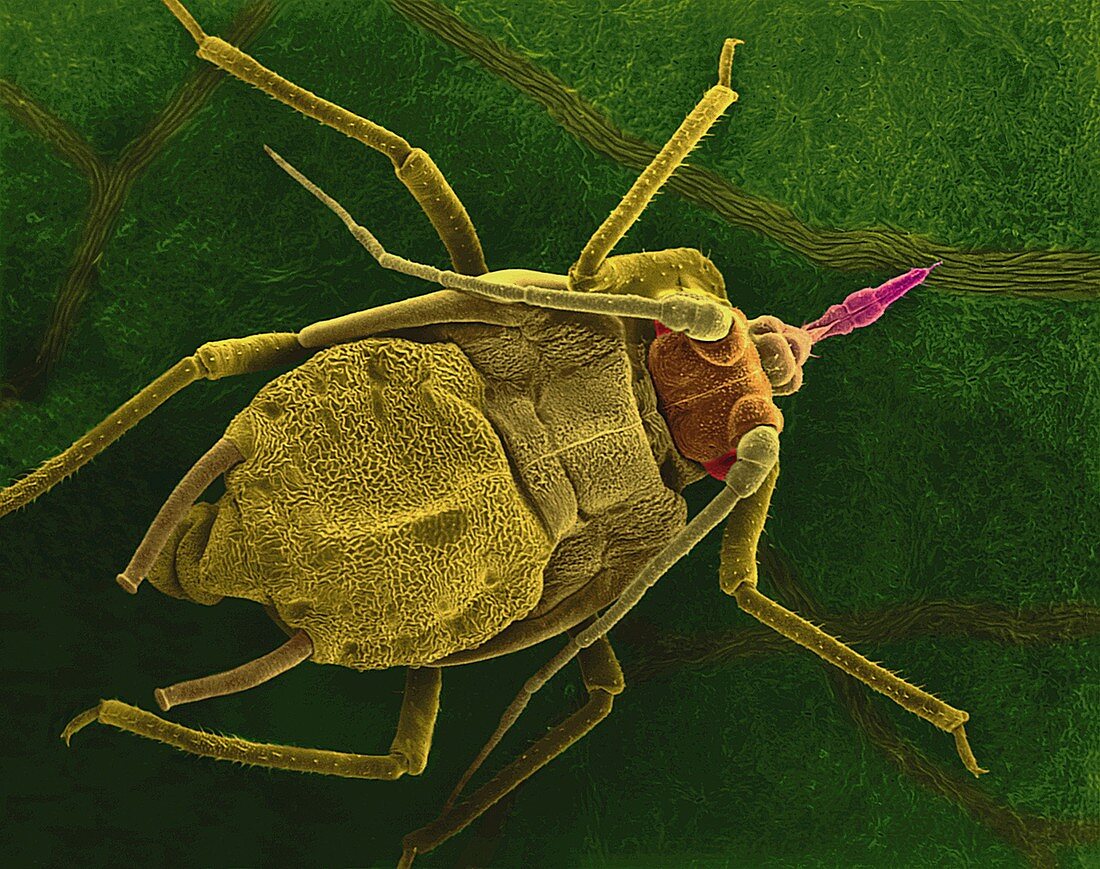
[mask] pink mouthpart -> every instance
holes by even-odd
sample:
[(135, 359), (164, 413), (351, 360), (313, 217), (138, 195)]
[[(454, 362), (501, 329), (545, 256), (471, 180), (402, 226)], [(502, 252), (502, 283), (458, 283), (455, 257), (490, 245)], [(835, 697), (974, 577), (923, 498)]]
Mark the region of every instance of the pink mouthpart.
[(848, 334), (854, 330), (871, 324), (881, 317), (887, 307), (924, 281), (934, 268), (941, 265), (943, 261), (938, 261), (928, 268), (914, 268), (904, 274), (889, 280), (878, 287), (861, 289), (849, 295), (840, 305), (831, 305), (820, 318), (803, 326), (815, 343), (829, 337)]

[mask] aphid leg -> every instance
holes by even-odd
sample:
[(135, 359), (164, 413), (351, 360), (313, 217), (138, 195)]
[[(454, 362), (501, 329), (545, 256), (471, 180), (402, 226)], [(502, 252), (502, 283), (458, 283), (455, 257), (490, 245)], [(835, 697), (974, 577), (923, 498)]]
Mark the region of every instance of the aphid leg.
[(46, 461), (37, 469), (0, 492), (0, 516), (24, 506), (82, 467), (177, 392), (200, 379), (214, 380), (233, 375), (255, 372), (303, 360), (311, 353), (302, 347), (293, 333), (271, 333), (211, 342), (200, 347), (194, 354), (183, 359), (115, 411), (61, 454)]
[(37, 469), (0, 492), (0, 516), (26, 505), (81, 468), (173, 395), (192, 383), (259, 371), (304, 360), (314, 349), (397, 329), (421, 326), (441, 322), (479, 322), (510, 325), (515, 323), (505, 309), (455, 291), (443, 291), (313, 324), (299, 333), (272, 333), (209, 342), (171, 368), (132, 398), (61, 454), (47, 460)]
[(155, 689), (154, 698), (162, 711), (167, 711), (174, 706), (241, 692), (262, 684), (291, 669), (311, 657), (313, 653), (313, 644), (305, 630), (299, 630), (288, 640), (272, 652), (230, 670), (200, 678), (177, 683), (167, 687)]
[[(658, 320), (676, 331), (681, 331), (698, 340), (717, 340), (728, 335), (733, 315), (729, 306), (716, 299), (692, 293), (672, 293), (657, 300), (628, 294), (576, 293), (566, 289), (569, 280), (564, 276), (520, 270), (506, 270), (498, 275), (473, 277), (419, 263), (388, 253), (370, 231), (358, 224), (345, 208), (270, 148), (264, 148), (276, 163), (338, 216), (356, 239), (383, 267), (449, 287), (455, 288), (503, 303), (521, 303), (551, 309)], [(513, 283), (501, 279), (508, 277), (523, 279), (526, 274), (539, 285)]]
[(312, 118), (386, 155), (391, 161), (398, 177), (420, 205), (449, 252), (454, 268), (461, 273), (475, 275), (488, 271), (480, 242), (467, 211), (441, 172), (426, 152), (412, 146), (400, 136), (331, 102), (327, 101), (279, 76), (236, 47), (217, 37), (207, 35), (179, 0), (164, 0), (167, 7), (188, 31), (198, 45), (198, 56), (214, 64), (239, 79), (256, 87), (302, 114)]
[(150, 570), (174, 529), (185, 517), (196, 500), (216, 478), (243, 459), (242, 453), (232, 441), (223, 437), (187, 472), (160, 509), (127, 566), (117, 577), (118, 584), (131, 594), (136, 593), (140, 584)]
[(394, 780), (406, 774), (419, 775), (426, 766), (439, 706), (441, 668), (409, 668), (397, 731), (388, 755), (365, 755), (300, 747), (258, 743), (187, 728), (146, 711), (117, 700), (105, 700), (73, 718), (63, 731), (62, 737), (68, 744), (74, 734), (95, 720), (175, 747), (192, 754), (277, 769), (356, 778)]
[(740, 607), (753, 617), (893, 700), (907, 710), (923, 718), (942, 730), (954, 735), (959, 756), (968, 770), (976, 776), (988, 771), (979, 767), (966, 739), (964, 724), (969, 718), (968, 713), (950, 706), (938, 698), (914, 686), (859, 654), (801, 617), (759, 593), (754, 584), (746, 581), (740, 584), (732, 593)]
[(450, 806), (472, 776), (519, 717), (533, 695), (582, 649), (589, 646), (608, 633), (662, 576), (697, 544), (733, 510), (738, 502), (756, 492), (778, 461), (779, 442), (776, 430), (767, 425), (755, 427), (743, 435), (737, 445), (737, 458), (725, 479), (726, 486), (644, 567), (619, 596), (593, 623), (570, 639), (566, 646), (525, 683), (520, 692), (505, 711), (496, 730), (455, 787), (445, 806)]
[(735, 507), (730, 516), (724, 536), (720, 572), (722, 590), (733, 596), (743, 611), (893, 700), (904, 708), (954, 736), (958, 753), (967, 769), (976, 776), (988, 771), (979, 767), (966, 739), (964, 724), (969, 718), (968, 713), (954, 708), (867, 659), (801, 617), (761, 594), (757, 589), (757, 549), (778, 471), (777, 466), (758, 490)]
[[(521, 757), (513, 761), (456, 807), (452, 807), (453, 795), (437, 820), (404, 837), (402, 858), (399, 867), (409, 867), (414, 856), (431, 850), (459, 832), (521, 783), (582, 738), (610, 713), (614, 696), (624, 691), (625, 683), (620, 665), (608, 640), (605, 636), (579, 652), (578, 657), (583, 681), (589, 695), (586, 704), (539, 739), (525, 751)], [(574, 635), (580, 630), (575, 627), (569, 634)]]
[(305, 348), (319, 348), (356, 340), (380, 333), (441, 323), (472, 322), (503, 326), (516, 326), (522, 319), (521, 313), (472, 295), (452, 290), (442, 290), (315, 323), (299, 331), (298, 339)]
[(744, 44), (742, 40), (726, 39), (720, 55), (718, 84), (709, 89), (678, 129), (637, 179), (620, 203), (591, 237), (569, 273), (579, 276), (593, 276), (610, 252), (642, 213), (648, 204), (707, 131), (739, 95), (730, 88), (731, 69), (735, 45)]

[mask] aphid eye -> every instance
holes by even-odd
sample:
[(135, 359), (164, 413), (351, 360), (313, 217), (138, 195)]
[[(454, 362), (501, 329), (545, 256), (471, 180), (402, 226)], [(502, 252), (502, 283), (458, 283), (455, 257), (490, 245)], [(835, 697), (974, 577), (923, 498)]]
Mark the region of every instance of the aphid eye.
[(796, 359), (794, 346), (783, 336), (772, 332), (761, 336), (754, 341), (764, 370), (773, 387), (786, 383), (791, 377), (798, 366)]
[(755, 338), (770, 333), (776, 333), (782, 331), (783, 323), (778, 318), (768, 315), (764, 315), (748, 321), (748, 331), (749, 335)]
[(794, 357), (796, 365), (802, 366), (808, 358), (812, 341), (807, 334), (803, 330), (788, 326), (784, 330), (784, 335)]
[(803, 369), (797, 366), (793, 371), (792, 375), (788, 381), (777, 386), (773, 386), (773, 396), (786, 396), (798, 391), (802, 385), (803, 379)]

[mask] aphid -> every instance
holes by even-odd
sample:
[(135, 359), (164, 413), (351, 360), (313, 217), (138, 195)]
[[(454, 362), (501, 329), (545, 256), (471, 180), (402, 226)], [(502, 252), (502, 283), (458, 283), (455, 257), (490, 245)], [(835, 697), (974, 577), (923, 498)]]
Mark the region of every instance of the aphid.
[[(255, 743), (194, 731), (120, 701), (106, 700), (70, 721), (64, 739), (96, 720), (205, 756), (332, 775), (391, 779), (425, 770), (439, 703), (442, 668), (497, 657), (567, 633), (567, 645), (528, 681), (458, 785), (438, 821), (405, 837), (402, 865), (450, 837), (601, 721), (625, 683), (606, 634), (668, 569), (723, 519), (736, 545), (727, 549), (721, 585), (748, 613), (953, 735), (961, 758), (972, 773), (982, 773), (965, 739), (966, 715), (864, 658), (756, 591), (755, 551), (778, 472), (778, 438), (784, 419), (771, 398), (797, 391), (812, 343), (868, 324), (932, 270), (919, 267), (877, 288), (861, 290), (800, 329), (769, 316), (750, 320), (728, 302), (721, 273), (698, 250), (678, 249), (610, 257), (612, 249), (707, 130), (738, 97), (729, 87), (736, 39), (723, 44), (716, 87), (712, 87), (590, 240), (566, 276), (518, 268), (487, 274), (479, 241), (465, 209), (428, 156), (392, 133), (292, 85), (219, 38), (207, 36), (177, 0), (165, 1), (199, 44), (199, 55), (301, 111), (387, 154), (449, 250), (456, 271), (438, 270), (391, 254), (338, 204), (271, 150), (273, 160), (337, 214), (380, 265), (441, 284), (448, 289), (287, 332), (210, 342), (165, 373), (67, 450), (0, 494), (0, 515), (21, 507), (78, 469), (188, 383), (302, 362), (267, 385), (173, 491), (117, 581), (133, 593), (145, 578), (166, 594), (212, 605), (226, 595), (259, 601), (291, 637), (277, 651), (235, 669), (157, 690), (160, 709), (252, 688), (307, 659), (365, 670), (405, 665), (409, 674), (396, 736), (388, 754), (372, 756)], [(589, 703), (459, 804), (456, 798), (534, 693), (573, 657), (578, 657)], [(726, 488), (689, 522), (680, 490), (710, 473)], [(228, 491), (215, 505), (195, 502), (220, 474)]]

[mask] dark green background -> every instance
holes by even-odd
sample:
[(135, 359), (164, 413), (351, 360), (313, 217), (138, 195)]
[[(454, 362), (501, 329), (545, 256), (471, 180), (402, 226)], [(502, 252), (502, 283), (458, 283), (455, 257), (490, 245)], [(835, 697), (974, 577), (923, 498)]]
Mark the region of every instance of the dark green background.
[[(1089, 2), (797, 2), (447, 2), (463, 19), (559, 76), (628, 131), (660, 144), (713, 81), (722, 38), (742, 37), (733, 72), (738, 102), (691, 159), (817, 226), (852, 228), (887, 223), (963, 247), (1100, 249), (1098, 61), (1100, 10)], [(510, 659), (445, 672), (440, 723), (426, 774), (392, 783), (328, 779), (214, 763), (96, 725), (65, 748), (57, 737), (68, 718), (106, 696), (153, 708), (152, 688), (231, 666), (271, 649), (282, 636), (255, 604), (188, 605), (144, 588), (132, 599), (112, 582), (171, 488), (266, 379), (257, 376), (191, 386), (81, 473), (0, 525), (4, 712), (0, 854), (17, 864), (384, 865), (397, 861), (401, 835), (429, 821), (524, 679), (559, 646), (557, 641)], [(1017, 606), (1097, 598), (1096, 534), (1100, 519), (1098, 316), (1094, 303), (943, 294), (932, 277), (872, 328), (821, 345), (800, 393), (784, 400), (783, 468), (767, 533), (832, 613), (929, 598)], [(771, 655), (630, 685), (631, 644), (617, 642), (629, 687), (594, 734), (523, 786), (493, 858), (496, 866), (1020, 866), (1024, 858), (953, 804), (914, 785), (853, 727), (810, 654)], [(267, 142), (338, 198), (395, 253), (443, 265), (444, 250), (383, 157), (236, 82), (227, 82), (137, 182), (100, 266), (100, 277), (43, 401), (0, 414), (0, 471), (6, 481), (61, 450), (147, 382), (206, 340), (300, 326), (425, 291), (416, 281), (380, 271), (330, 214), (263, 156)], [(465, 202), (481, 234), (490, 268), (521, 266), (563, 272), (635, 175), (573, 140), (530, 100), (378, 2), (288, 2), (250, 49), (264, 64), (427, 148)], [(1095, 641), (1028, 647), (932, 636), (861, 649), (972, 715), (968, 729), (989, 795), (1028, 814), (1098, 816), (1100, 695)], [(159, 2), (0, 0), (2, 72), (110, 156), (136, 135), (198, 63), (191, 40)], [(78, 233), (87, 182), (21, 126), (0, 114), (3, 354), (39, 336)], [(255, 692), (172, 711), (176, 721), (254, 739), (384, 753), (396, 722), (403, 672), (362, 673), (305, 665)], [(618, 251), (698, 246), (723, 270), (735, 305), (801, 324), (853, 290), (889, 277), (818, 270), (777, 245), (668, 194), (658, 198)], [(717, 533), (645, 597), (637, 616), (682, 635), (750, 624), (717, 586)], [(498, 764), (579, 704), (579, 678), (571, 667), (540, 693), (494, 762)], [(963, 777), (949, 737), (876, 696), (888, 717), (925, 753)], [(210, 33), (221, 33), (241, 3), (193, 2), (192, 11)], [(416, 863), (453, 866), (471, 830)], [(1060, 851), (1064, 865), (1098, 865), (1097, 846)], [(717, 489), (701, 482), (693, 510)]]

